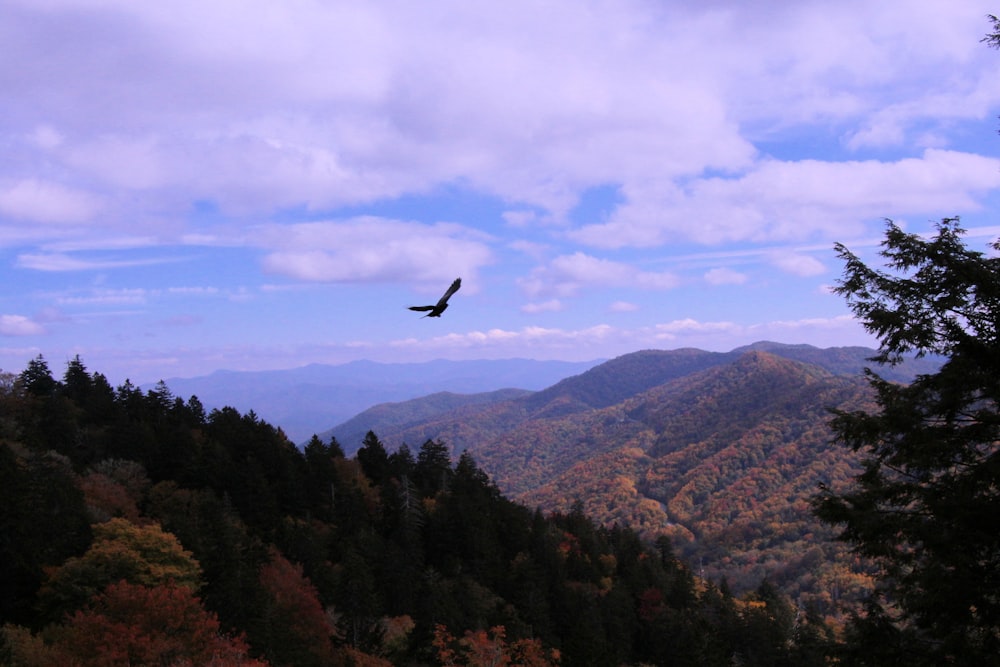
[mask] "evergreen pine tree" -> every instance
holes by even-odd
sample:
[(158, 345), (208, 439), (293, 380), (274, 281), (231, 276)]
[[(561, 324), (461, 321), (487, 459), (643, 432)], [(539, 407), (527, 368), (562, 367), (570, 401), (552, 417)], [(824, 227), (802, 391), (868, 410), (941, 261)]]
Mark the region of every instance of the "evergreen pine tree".
[[(878, 362), (894, 365), (906, 355), (941, 355), (944, 363), (936, 373), (920, 375), (909, 386), (888, 382), (873, 371), (867, 371), (879, 408), (874, 411), (838, 411), (832, 425), (839, 440), (864, 456), (864, 470), (853, 487), (844, 493), (823, 492), (815, 502), (819, 518), (844, 527), (842, 537), (879, 565), (878, 588), (867, 613), (859, 616), (853, 636), (856, 641), (872, 643), (869, 662), (925, 664), (1000, 664), (1000, 344), (1000, 258), (966, 248), (957, 219), (945, 219), (930, 239), (905, 233), (890, 221), (881, 253), (887, 259), (888, 271), (871, 268), (840, 244), (837, 249), (847, 265), (838, 289), (867, 329), (880, 339)], [(884, 661), (873, 656), (889, 654)]]

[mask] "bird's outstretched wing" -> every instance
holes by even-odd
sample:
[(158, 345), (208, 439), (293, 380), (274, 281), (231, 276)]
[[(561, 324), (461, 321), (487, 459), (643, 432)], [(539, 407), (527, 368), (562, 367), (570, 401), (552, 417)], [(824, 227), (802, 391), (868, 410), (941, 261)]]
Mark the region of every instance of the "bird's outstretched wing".
[(461, 286), (461, 278), (456, 278), (438, 302), (436, 307), (440, 307), (446, 304), (448, 300), (454, 293), (458, 291)]
[(418, 306), (413, 306), (409, 307), (410, 310), (423, 312), (424, 311), (430, 311), (427, 316), (430, 317), (439, 317), (448, 306), (448, 300), (461, 286), (461, 278), (457, 278), (451, 285), (438, 302), (434, 305)]

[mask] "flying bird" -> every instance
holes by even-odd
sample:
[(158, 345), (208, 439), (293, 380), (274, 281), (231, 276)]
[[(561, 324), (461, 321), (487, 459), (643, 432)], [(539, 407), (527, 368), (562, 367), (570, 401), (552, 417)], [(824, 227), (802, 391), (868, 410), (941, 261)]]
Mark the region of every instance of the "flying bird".
[(415, 311), (429, 311), (425, 317), (440, 317), (443, 312), (447, 309), (449, 299), (461, 286), (461, 278), (456, 278), (441, 298), (436, 304), (423, 306), (412, 306), (408, 309)]

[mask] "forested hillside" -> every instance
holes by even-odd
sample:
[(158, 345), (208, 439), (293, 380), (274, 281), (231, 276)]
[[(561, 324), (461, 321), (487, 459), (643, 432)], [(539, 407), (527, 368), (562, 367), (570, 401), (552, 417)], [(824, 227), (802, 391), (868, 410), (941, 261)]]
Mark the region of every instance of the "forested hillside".
[[(530, 506), (549, 511), (567, 511), (576, 501), (601, 525), (628, 525), (650, 540), (663, 533), (671, 537), (679, 553), (706, 576), (717, 581), (725, 577), (736, 592), (750, 591), (766, 577), (792, 596), (833, 614), (840, 599), (859, 597), (868, 584), (863, 565), (851, 560), (829, 526), (824, 526), (810, 513), (809, 500), (822, 483), (834, 489), (859, 471), (857, 458), (848, 450), (831, 444), (830, 408), (859, 406), (869, 399), (869, 389), (860, 371), (875, 351), (863, 348), (818, 348), (760, 343), (723, 354), (696, 350), (644, 351), (620, 357), (540, 392), (507, 402), (444, 412), (404, 428), (379, 431), (390, 445), (436, 438), (468, 449), (504, 492)], [(936, 367), (940, 360), (928, 358), (879, 370), (901, 381)]]
[(363, 441), (368, 431), (381, 432), (389, 429), (397, 431), (433, 418), (441, 414), (467, 408), (474, 409), (520, 398), (530, 395), (532, 391), (520, 389), (502, 389), (496, 391), (467, 394), (459, 394), (451, 392), (438, 392), (411, 400), (392, 403), (380, 403), (362, 412), (336, 427), (318, 434), (319, 439), (328, 440), (332, 437), (343, 443), (352, 443), (349, 450), (352, 455)]
[(354, 458), (345, 457), (339, 443), (314, 439), (301, 451), (275, 426), (231, 408), (206, 411), (197, 398), (175, 397), (165, 384), (144, 392), (127, 383), (116, 388), (75, 358), (58, 381), (40, 356), (18, 375), (0, 374), (0, 562), (4, 563), (0, 593), (0, 665), (478, 665), (482, 664), (569, 665), (825, 665), (832, 649), (831, 631), (811, 609), (797, 609), (768, 582), (741, 598), (697, 576), (678, 559), (668, 538), (645, 544), (630, 527), (596, 525), (578, 504), (548, 516), (506, 499), (467, 452), (452, 458), (446, 444), (433, 440), (389, 452), (372, 432)]
[[(509, 440), (510, 451), (477, 452), (485, 468), (499, 467), (498, 479), (511, 478), (521, 491), (515, 496), (530, 505), (557, 510), (580, 498), (587, 514), (604, 523), (626, 523), (648, 537), (669, 534), (682, 555), (712, 579), (726, 578), (735, 591), (749, 590), (766, 578), (789, 594), (833, 614), (836, 600), (845, 594), (858, 596), (868, 583), (829, 528), (812, 516), (809, 501), (821, 484), (837, 489), (861, 470), (853, 453), (832, 443), (828, 407), (855, 408), (868, 399), (867, 386), (861, 378), (835, 376), (819, 368), (759, 352), (748, 352), (734, 363), (700, 372), (657, 388), (575, 422), (580, 430), (568, 455), (562, 453), (549, 434), (567, 433), (568, 424), (538, 424), (536, 430)], [(536, 444), (536, 456), (546, 458), (548, 481), (536, 486), (505, 466), (518, 441), (531, 438)], [(596, 452), (583, 458), (581, 449)]]
[[(375, 430), (390, 447), (440, 437), (458, 451), (468, 448), (483, 448), (486, 443), (532, 420), (566, 417), (616, 405), (645, 391), (700, 371), (733, 363), (747, 352), (762, 351), (784, 358), (816, 366), (836, 375), (859, 377), (877, 351), (862, 347), (818, 348), (808, 345), (788, 345), (763, 341), (724, 353), (712, 352), (690, 348), (673, 350), (644, 350), (624, 355), (598, 365), (580, 374), (566, 378), (548, 388), (508, 401), (495, 402), (479, 400), (454, 409), (420, 399), (399, 403), (381, 404), (365, 415), (370, 430)], [(920, 373), (932, 372), (942, 363), (938, 357), (929, 354), (926, 358), (904, 360), (897, 366), (879, 368), (886, 380), (907, 382)], [(357, 433), (359, 424), (353, 419), (348, 423), (323, 432), (346, 437)], [(347, 453), (352, 454), (362, 443), (343, 439), (342, 443)], [(423, 413), (422, 418), (414, 418), (417, 410)]]

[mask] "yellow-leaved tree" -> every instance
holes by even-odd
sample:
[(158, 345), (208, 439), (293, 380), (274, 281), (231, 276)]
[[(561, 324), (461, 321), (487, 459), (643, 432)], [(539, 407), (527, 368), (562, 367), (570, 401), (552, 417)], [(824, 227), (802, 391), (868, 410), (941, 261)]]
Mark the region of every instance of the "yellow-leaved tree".
[(201, 586), (201, 568), (191, 553), (185, 550), (173, 534), (165, 531), (156, 523), (138, 525), (120, 517), (93, 526), (93, 542), (84, 554), (70, 559), (51, 572), (48, 580), (39, 593), (39, 603), (52, 621), (59, 621), (63, 615), (81, 609), (87, 601), (110, 585), (124, 580), (130, 583), (150, 587), (167, 584), (183, 587), (195, 593)]

